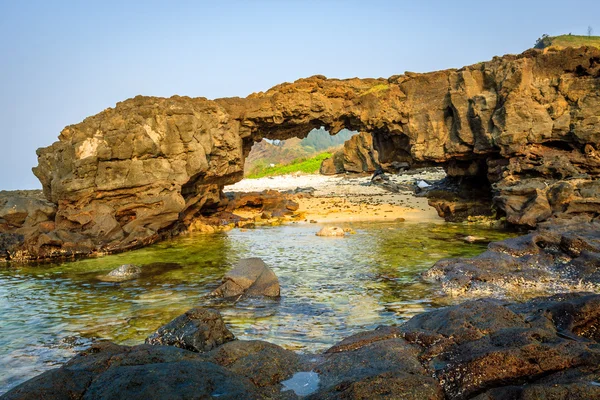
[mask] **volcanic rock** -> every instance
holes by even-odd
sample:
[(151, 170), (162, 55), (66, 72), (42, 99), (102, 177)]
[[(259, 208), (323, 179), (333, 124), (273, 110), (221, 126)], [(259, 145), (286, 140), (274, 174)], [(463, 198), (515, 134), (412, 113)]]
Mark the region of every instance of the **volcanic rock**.
[(206, 353), (198, 353), (171, 346), (120, 346), (106, 342), (95, 344), (59, 368), (49, 371), (22, 384), (5, 394), (2, 399), (73, 398), (123, 398), (221, 397), (227, 399), (254, 398), (293, 399), (295, 394), (283, 390), (281, 382), (299, 371), (312, 371), (318, 375), (319, 387), (308, 399), (388, 398), (419, 399), (491, 399), (524, 398), (594, 399), (600, 397), (598, 378), (600, 371), (600, 294), (573, 293), (534, 299), (524, 303), (508, 303), (491, 299), (481, 299), (417, 315), (404, 324), (396, 327), (382, 327), (348, 337), (322, 354), (304, 358), (278, 346), (260, 341), (230, 341)]
[(443, 260), (439, 261), (422, 276), (427, 280), (441, 283), (441, 290), (445, 295), (479, 297), (493, 295), (503, 297), (519, 296), (530, 291), (550, 293), (583, 290), (600, 291), (600, 222), (585, 222), (580, 219), (543, 223), (539, 229), (529, 234), (489, 244), (487, 251), (475, 257)]
[(270, 268), (259, 258), (249, 258), (245, 259), (241, 259), (237, 264), (235, 268), (230, 271), (224, 276), (222, 285), (210, 294), (210, 296), (227, 298), (231, 297), (248, 296), (253, 297), (257, 296), (278, 297), (280, 294), (280, 288), (278, 278)]
[(204, 352), (209, 351), (229, 341), (234, 340), (234, 336), (226, 327), (219, 312), (212, 309), (198, 307), (192, 309), (165, 325), (161, 327), (153, 334), (146, 339), (146, 344), (173, 346), (192, 351), (199, 352)]
[[(314, 128), (323, 126), (333, 134), (344, 128), (372, 134), (373, 145), (383, 166), (407, 162), (410, 166), (444, 165), (450, 177), (487, 180), (495, 207), (510, 223), (533, 226), (556, 215), (600, 214), (598, 177), (600, 173), (598, 71), (599, 49), (582, 47), (549, 52), (530, 50), (461, 68), (422, 74), (409, 73), (384, 79), (329, 79), (317, 76), (275, 86), (267, 91), (240, 98), (210, 100), (175, 96), (167, 99), (140, 96), (122, 102), (77, 124), (66, 127), (52, 146), (38, 150), (38, 165), (33, 171), (42, 183), (45, 198), (57, 207), (52, 226), (33, 226), (24, 231), (24, 243), (8, 257), (21, 260), (86, 255), (96, 252), (115, 252), (142, 246), (187, 229), (194, 219), (223, 209), (222, 186), (242, 180), (244, 160), (254, 143), (264, 138), (274, 139), (303, 138)], [(17, 214), (11, 220), (21, 222), (24, 216)]]
[(330, 175), (348, 172), (357, 173), (370, 172), (374, 172), (378, 165), (378, 157), (377, 152), (373, 147), (373, 142), (372, 135), (366, 131), (353, 136), (344, 143), (343, 149), (337, 152), (331, 157), (322, 161), (320, 169), (320, 173), (324, 175)]

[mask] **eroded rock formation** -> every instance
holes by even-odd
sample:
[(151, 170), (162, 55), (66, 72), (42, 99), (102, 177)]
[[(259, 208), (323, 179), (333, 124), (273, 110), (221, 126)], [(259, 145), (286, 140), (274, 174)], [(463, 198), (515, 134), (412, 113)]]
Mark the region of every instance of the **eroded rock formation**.
[(39, 165), (33, 171), (42, 183), (46, 198), (57, 206), (53, 229), (47, 233), (40, 229), (28, 230), (20, 243), (5, 250), (9, 258), (40, 258), (117, 251), (142, 245), (187, 227), (195, 217), (225, 206), (221, 193), (222, 186), (242, 179), (244, 159), (253, 143), (263, 138), (280, 139), (306, 136), (313, 128), (324, 127), (334, 134), (343, 128), (371, 133), (381, 163), (444, 164), (450, 176), (476, 178), (491, 185), (495, 205), (512, 223), (532, 226), (559, 213), (599, 213), (600, 133), (600, 49), (584, 48), (548, 52), (531, 50), (519, 55), (510, 55), (458, 69), (421, 74), (409, 73), (384, 79), (328, 79), (318, 76), (279, 85), (267, 91), (240, 98), (210, 100), (175, 96), (170, 98), (135, 97), (63, 130), (54, 145), (38, 150)]

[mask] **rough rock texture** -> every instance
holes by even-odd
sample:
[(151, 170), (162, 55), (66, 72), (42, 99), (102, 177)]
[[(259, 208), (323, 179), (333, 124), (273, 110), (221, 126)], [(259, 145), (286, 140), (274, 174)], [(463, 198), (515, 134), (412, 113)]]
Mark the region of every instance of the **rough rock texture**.
[(331, 157), (322, 161), (320, 169), (320, 173), (326, 175), (331, 175), (346, 172), (356, 173), (369, 172), (374, 172), (378, 165), (378, 156), (377, 152), (373, 147), (373, 142), (372, 135), (366, 131), (353, 136), (344, 143), (343, 149), (337, 152)]
[(504, 303), (497, 300), (483, 299), (420, 314), (399, 327), (381, 327), (346, 338), (321, 355), (303, 357), (275, 345), (260, 341), (231, 341), (203, 354), (168, 346), (119, 346), (109, 343), (96, 344), (61, 367), (47, 372), (24, 383), (5, 394), (1, 399), (113, 399), (207, 398), (211, 396), (228, 399), (255, 398), (296, 399), (292, 391), (282, 391), (281, 382), (300, 372), (318, 372), (319, 386), (307, 399), (362, 399), (385, 398), (416, 400), (471, 399), (600, 399), (600, 295), (578, 293), (536, 299), (523, 303)]
[(235, 267), (224, 276), (222, 285), (210, 294), (210, 296), (228, 298), (228, 297), (251, 296), (249, 297), (259, 296), (278, 297), (280, 294), (280, 288), (278, 278), (270, 268), (259, 258), (248, 258), (239, 260)]
[(503, 297), (530, 297), (530, 293), (552, 293), (583, 290), (600, 292), (600, 222), (586, 222), (579, 219), (565, 221), (556, 221), (544, 223), (535, 231), (526, 235), (491, 243), (486, 252), (472, 258), (440, 260), (422, 276), (427, 280), (441, 283), (439, 290), (448, 295), (478, 297), (493, 295)]
[(272, 217), (282, 217), (286, 215), (290, 215), (299, 208), (298, 203), (293, 200), (294, 196), (290, 194), (283, 194), (274, 190), (266, 190), (262, 192), (232, 193), (228, 193), (229, 201), (226, 210), (230, 212), (246, 207), (260, 210), (261, 213), (266, 213)]
[(152, 345), (164, 345), (173, 346), (192, 351), (199, 352), (204, 352), (209, 351), (229, 341), (234, 340), (234, 336), (226, 327), (219, 312), (212, 309), (198, 307), (192, 309), (165, 325), (161, 327), (153, 334), (147, 338), (145, 342)]
[(53, 229), (48, 234), (37, 228), (26, 234), (19, 251), (8, 254), (13, 259), (43, 258), (125, 250), (155, 241), (166, 235), (185, 229), (195, 217), (220, 207), (222, 186), (242, 179), (244, 159), (253, 143), (263, 138), (280, 139), (306, 136), (313, 128), (324, 127), (334, 134), (343, 128), (370, 133), (382, 166), (406, 162), (411, 165), (444, 164), (450, 176), (485, 178), (491, 183), (495, 204), (511, 223), (533, 226), (555, 214), (599, 213), (600, 134), (600, 50), (593, 48), (567, 49), (557, 51), (530, 50), (520, 55), (509, 55), (462, 68), (422, 74), (408, 73), (384, 79), (327, 79), (320, 75), (280, 85), (248, 97), (211, 100), (176, 96), (169, 98), (135, 97), (62, 130), (57, 143), (38, 150), (39, 165), (33, 171), (41, 181), (46, 198), (57, 206)]

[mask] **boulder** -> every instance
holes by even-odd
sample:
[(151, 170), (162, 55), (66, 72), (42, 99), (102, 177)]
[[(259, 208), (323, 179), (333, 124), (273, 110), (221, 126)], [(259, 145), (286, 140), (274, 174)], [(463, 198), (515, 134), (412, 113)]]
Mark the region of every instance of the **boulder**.
[(207, 359), (230, 370), (247, 378), (254, 384), (259, 387), (264, 387), (274, 385), (290, 377), (302, 368), (302, 362), (300, 356), (292, 351), (284, 349), (281, 347), (267, 342), (255, 340), (251, 341), (246, 341), (236, 340), (227, 343), (217, 348), (206, 354)]
[(334, 175), (344, 173), (343, 165), (343, 161), (342, 157), (340, 153), (336, 152), (333, 156), (325, 159), (321, 163), (319, 171), (321, 175)]
[(324, 175), (332, 175), (347, 172), (356, 173), (373, 172), (378, 168), (377, 152), (373, 147), (373, 142), (372, 135), (367, 132), (362, 132), (353, 136), (344, 143), (343, 149), (336, 152), (333, 156), (322, 161), (320, 169), (320, 173)]
[(226, 327), (219, 312), (213, 309), (197, 307), (192, 309), (165, 325), (161, 327), (153, 334), (146, 339), (146, 344), (173, 346), (192, 351), (199, 352), (207, 352), (229, 341), (234, 340), (234, 336)]
[(345, 230), (339, 227), (323, 227), (321, 230), (316, 233), (316, 236), (329, 237), (342, 237), (346, 234)]
[(247, 296), (254, 297), (258, 296), (279, 297), (280, 293), (280, 288), (278, 278), (270, 268), (259, 258), (248, 258), (239, 260), (236, 266), (224, 276), (222, 285), (210, 294), (210, 296), (228, 298), (232, 297)]

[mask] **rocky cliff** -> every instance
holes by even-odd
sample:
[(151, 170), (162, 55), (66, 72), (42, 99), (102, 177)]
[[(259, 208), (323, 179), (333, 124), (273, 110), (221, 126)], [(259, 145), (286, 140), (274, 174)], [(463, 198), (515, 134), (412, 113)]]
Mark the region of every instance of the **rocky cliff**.
[(33, 171), (42, 183), (46, 198), (57, 206), (53, 228), (24, 230), (24, 243), (3, 248), (7, 258), (38, 258), (121, 250), (154, 241), (165, 234), (185, 228), (195, 217), (225, 206), (221, 187), (242, 179), (244, 160), (253, 143), (263, 138), (282, 139), (306, 136), (313, 128), (324, 127), (334, 134), (343, 128), (371, 133), (381, 163), (444, 164), (450, 177), (478, 179), (490, 185), (498, 212), (505, 213), (509, 222), (533, 226), (557, 214), (600, 213), (600, 128), (600, 49), (584, 48), (547, 52), (531, 50), (519, 55), (510, 55), (462, 68), (422, 74), (408, 73), (384, 79), (327, 79), (321, 75), (286, 83), (248, 97), (211, 100), (175, 96), (171, 98), (137, 97), (123, 102), (62, 131), (57, 142), (38, 151), (39, 164)]

